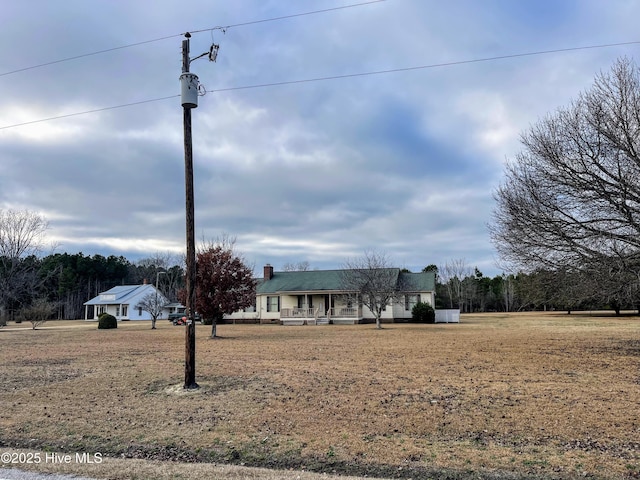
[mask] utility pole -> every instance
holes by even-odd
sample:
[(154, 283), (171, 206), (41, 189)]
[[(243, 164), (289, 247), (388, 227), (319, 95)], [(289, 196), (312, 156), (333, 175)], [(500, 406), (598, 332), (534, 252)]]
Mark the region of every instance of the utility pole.
[[(190, 62), (189, 55), (189, 44), (191, 35), (187, 32), (182, 43), (182, 73), (181, 78), (183, 94), (182, 98), (183, 104), (184, 149), (185, 159), (186, 245), (186, 304), (187, 322), (185, 330), (185, 376), (184, 389), (195, 389), (199, 388), (195, 378), (195, 328), (196, 282), (195, 233), (193, 162), (192, 141), (191, 109), (198, 105), (186, 100), (184, 91), (186, 82), (192, 84), (193, 76), (185, 75), (189, 73)], [(196, 99), (197, 101), (197, 76), (195, 78)]]
[(191, 61), (206, 56), (212, 61), (216, 61), (219, 45), (213, 44), (208, 51), (192, 59), (189, 56), (191, 34), (187, 32), (182, 43), (182, 73), (180, 77), (181, 87), (181, 98), (183, 110), (185, 169), (186, 253), (186, 309), (187, 319), (185, 331), (185, 376), (184, 389), (195, 389), (199, 388), (195, 378), (195, 342), (196, 274), (195, 231), (194, 182), (192, 140), (191, 109), (196, 108), (200, 87), (197, 76), (189, 71)]

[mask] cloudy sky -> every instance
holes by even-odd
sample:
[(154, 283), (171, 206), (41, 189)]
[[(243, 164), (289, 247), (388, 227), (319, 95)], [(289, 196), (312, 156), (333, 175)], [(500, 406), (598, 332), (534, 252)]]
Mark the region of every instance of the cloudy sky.
[(389, 0), (357, 5), (364, 0), (192, 0), (119, 1), (115, 0), (0, 0), (2, 23), (0, 39), (0, 207), (40, 211), (50, 222), (48, 236), (59, 252), (122, 255), (132, 260), (166, 251), (183, 252), (185, 241), (185, 204), (182, 108), (180, 102), (181, 45), (184, 32), (191, 31), (191, 58), (209, 50), (212, 41), (220, 46), (216, 64), (202, 58), (190, 63), (207, 92), (192, 113), (197, 238), (211, 239), (226, 233), (237, 238), (237, 247), (258, 271), (267, 261), (279, 269), (286, 262), (308, 261), (312, 268), (336, 268), (369, 248), (387, 252), (395, 264), (417, 272), (425, 266), (459, 259), (491, 276), (501, 272), (486, 229), (494, 206), (492, 194), (501, 181), (505, 161), (519, 151), (519, 133), (590, 86), (596, 73), (608, 70), (618, 56), (636, 56), (640, 43), (599, 48), (581, 48), (639, 41), (640, 2), (633, 0)]

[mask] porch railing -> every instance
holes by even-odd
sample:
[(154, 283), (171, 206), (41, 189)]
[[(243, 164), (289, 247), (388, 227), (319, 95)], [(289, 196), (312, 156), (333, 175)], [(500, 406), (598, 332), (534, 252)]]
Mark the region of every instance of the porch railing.
[(357, 318), (362, 315), (358, 308), (354, 307), (341, 307), (331, 308), (327, 313), (324, 309), (318, 308), (302, 308), (294, 307), (288, 308), (282, 308), (280, 316), (282, 318), (315, 318), (328, 316), (332, 318)]
[(281, 308), (281, 318), (314, 318), (316, 314), (316, 308), (301, 308), (295, 307), (293, 308)]
[(339, 307), (335, 308), (331, 308), (329, 312), (331, 317), (346, 318), (355, 318), (359, 316), (359, 312), (358, 308), (352, 307)]
[(347, 307), (343, 308), (339, 308), (338, 316), (349, 317), (356, 317), (361, 316), (361, 313), (359, 309), (355, 307)]

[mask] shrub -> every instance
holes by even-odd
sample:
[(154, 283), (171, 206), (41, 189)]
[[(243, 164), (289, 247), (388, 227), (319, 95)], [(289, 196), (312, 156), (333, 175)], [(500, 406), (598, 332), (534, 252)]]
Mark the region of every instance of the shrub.
[(435, 311), (431, 305), (427, 303), (419, 302), (412, 307), (412, 322), (419, 323), (435, 323)]
[(108, 329), (117, 328), (117, 321), (115, 317), (110, 314), (104, 313), (99, 316), (98, 323), (98, 329)]

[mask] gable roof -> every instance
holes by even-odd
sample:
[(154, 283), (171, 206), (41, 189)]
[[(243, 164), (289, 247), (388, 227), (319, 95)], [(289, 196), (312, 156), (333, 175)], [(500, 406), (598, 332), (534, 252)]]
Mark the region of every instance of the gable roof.
[[(278, 293), (323, 291), (328, 292), (338, 292), (343, 291), (341, 274), (346, 270), (315, 270), (312, 271), (273, 272), (272, 278), (262, 280), (257, 286), (256, 292), (258, 295), (265, 294)], [(403, 273), (398, 268), (388, 269), (398, 276), (398, 281), (404, 291), (413, 292), (435, 291), (435, 272)]]
[(113, 287), (109, 290), (102, 292), (97, 296), (83, 304), (86, 305), (128, 304), (131, 300), (155, 291), (155, 287), (150, 284), (145, 284), (141, 285), (125, 285)]

